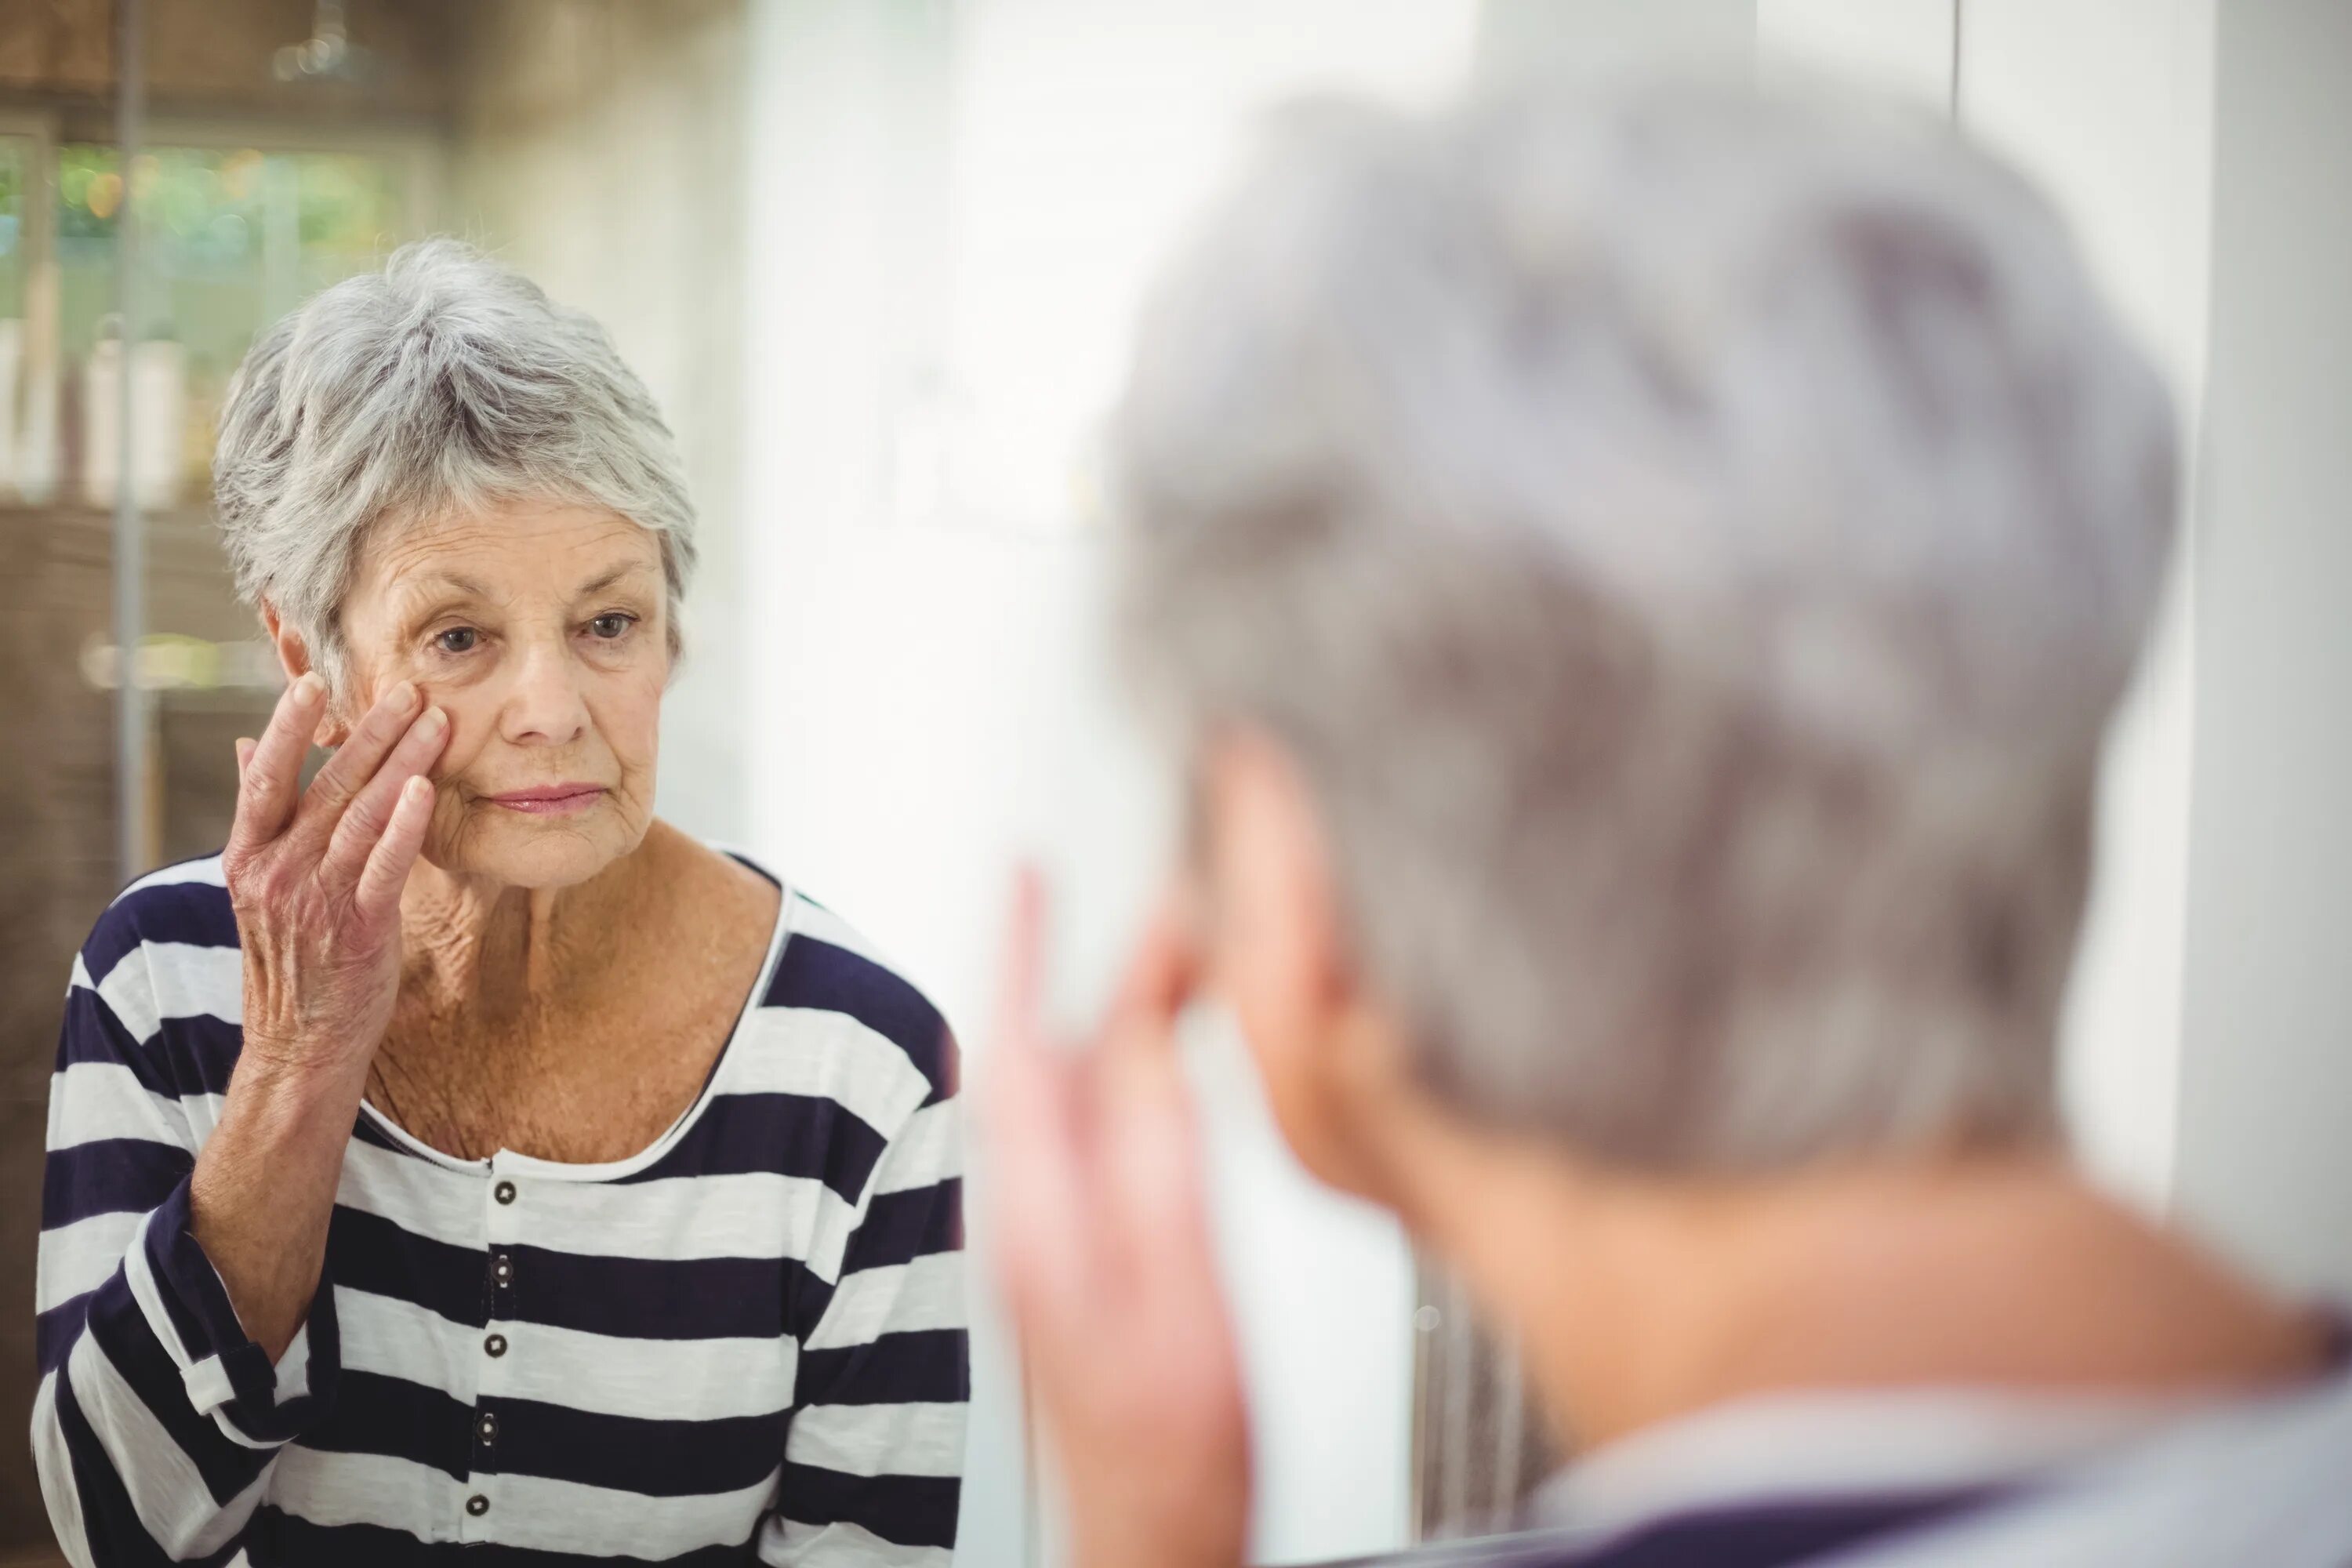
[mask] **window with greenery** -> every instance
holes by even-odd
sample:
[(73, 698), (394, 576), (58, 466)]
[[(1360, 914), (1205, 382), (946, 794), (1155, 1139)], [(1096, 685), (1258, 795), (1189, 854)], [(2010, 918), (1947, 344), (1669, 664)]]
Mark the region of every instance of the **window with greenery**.
[[(55, 231), (58, 279), (58, 344), (67, 379), (110, 385), (112, 341), (121, 336), (115, 253), (126, 193), (138, 202), (138, 315), (133, 326), (133, 374), (147, 413), (177, 426), (175, 474), (151, 479), (150, 498), (163, 505), (199, 493), (221, 397), (230, 374), (259, 329), (322, 287), (373, 266), (410, 232), (407, 194), (395, 159), (361, 153), (164, 146), (134, 158), (129, 193), (116, 148), (68, 142), (57, 153)], [(104, 501), (112, 465), (88, 441), (77, 465), (84, 500)], [(100, 409), (81, 426), (92, 437), (111, 427)]]
[[(60, 116), (35, 110), (0, 120), (0, 523), (12, 540), (12, 568), (45, 606), (44, 647), (70, 650), (39, 666), (54, 679), (39, 701), (60, 741), (47, 759), (75, 812), (58, 832), (103, 845), (110, 800), (90, 782), (105, 777), (113, 731), (106, 712), (126, 678), (147, 692), (144, 782), (132, 802), (150, 861), (204, 852), (221, 842), (234, 800), (233, 738), (256, 731), (280, 682), (275, 658), (234, 591), (207, 505), (211, 453), (227, 384), (257, 333), (321, 288), (379, 265), (386, 253), (430, 226), (431, 142), (389, 134), (379, 142), (314, 147), (256, 144), (227, 130), (163, 126), (127, 165), (115, 145), (64, 135)], [(126, 658), (112, 615), (113, 509), (125, 486), (143, 514), (142, 628)], [(120, 274), (126, 203), (132, 212), (133, 311), (124, 322)]]
[(152, 509), (199, 499), (219, 401), (229, 375), (259, 330), (318, 289), (379, 263), (387, 250), (423, 230), (416, 151), (269, 150), (247, 145), (158, 145), (135, 157), (127, 185), (118, 150), (102, 142), (51, 141), (36, 124), (28, 133), (0, 133), (0, 503), (108, 504), (120, 453), (106, 450), (114, 425), (92, 396), (112, 388), (122, 354), (116, 254), (126, 196), (137, 202), (138, 318), (130, 326), (131, 373), (144, 410), (171, 426), (147, 432), (141, 492)]

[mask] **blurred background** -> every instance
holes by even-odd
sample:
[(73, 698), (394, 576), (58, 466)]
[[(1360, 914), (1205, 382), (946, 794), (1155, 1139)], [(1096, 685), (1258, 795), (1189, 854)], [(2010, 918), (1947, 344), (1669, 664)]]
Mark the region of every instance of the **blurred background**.
[[(662, 809), (685, 828), (754, 852), (863, 927), (961, 1024), (978, 1072), (999, 904), (1016, 858), (1039, 858), (1056, 887), (1064, 1005), (1095, 1002), (1166, 851), (1169, 782), (1121, 710), (1095, 625), (1103, 546), (1094, 442), (1151, 268), (1271, 101), (1327, 88), (1425, 103), (1477, 80), (1549, 67), (1670, 62), (1788, 79), (1838, 78), (1898, 96), (2007, 154), (2046, 187), (2177, 393), (2191, 463), (2182, 551), (2156, 647), (2109, 745), (2095, 895), (2064, 1041), (2068, 1107), (2092, 1165), (2137, 1202), (2197, 1220), (2227, 1249), (2293, 1289), (2352, 1296), (2352, 5), (2310, 0), (5, 0), (0, 5), (0, 1406), (19, 1433), (33, 1394), (31, 1285), (47, 1080), (70, 954), (132, 870), (217, 848), (233, 805), (232, 739), (263, 721), (278, 679), (211, 534), (206, 464), (224, 384), (256, 331), (307, 295), (429, 232), (473, 238), (604, 321), (677, 429), (701, 514), (704, 569), (688, 606), (688, 660), (666, 706)], [(1482, 1526), (1549, 1462), (1510, 1363), (1385, 1219), (1312, 1189), (1276, 1142), (1234, 1041), (1212, 1018), (1193, 1045), (1260, 1436), (1259, 1558), (1323, 1560)], [(1046, 1558), (1013, 1364), (982, 1303), (961, 1555), (991, 1568)], [(0, 1563), (51, 1561), (26, 1444), (0, 1440)]]

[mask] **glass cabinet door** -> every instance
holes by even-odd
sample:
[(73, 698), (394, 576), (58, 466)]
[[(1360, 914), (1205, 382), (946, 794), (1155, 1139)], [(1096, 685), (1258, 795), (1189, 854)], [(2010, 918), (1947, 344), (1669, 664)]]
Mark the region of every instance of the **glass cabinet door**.
[[(234, 738), (258, 732), (281, 681), (252, 613), (237, 601), (209, 510), (210, 462), (220, 411), (235, 370), (258, 332), (320, 288), (373, 267), (415, 231), (415, 158), (404, 152), (288, 151), (229, 145), (152, 145), (124, 165), (116, 147), (71, 140), (57, 145), (48, 180), (16, 179), (19, 205), (45, 196), (54, 278), (47, 395), (54, 408), (37, 489), (52, 538), (70, 542), (57, 570), (68, 575), (84, 690), (101, 707), (127, 669), (150, 695), (149, 761), (138, 810), (152, 858), (166, 862), (217, 848), (234, 814)], [(111, 515), (126, 485), (145, 521), (145, 634), (129, 661), (115, 649), (109, 597), (95, 578), (110, 570)], [(116, 260), (126, 197), (136, 204), (134, 320), (123, 321)], [(122, 437), (127, 378), (130, 441)]]

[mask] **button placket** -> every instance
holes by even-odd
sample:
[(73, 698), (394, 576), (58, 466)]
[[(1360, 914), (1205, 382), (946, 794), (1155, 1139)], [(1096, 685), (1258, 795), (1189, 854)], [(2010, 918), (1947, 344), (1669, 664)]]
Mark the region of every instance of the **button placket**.
[(497, 1472), (495, 1448), (499, 1430), (499, 1417), (493, 1410), (483, 1409), (477, 1412), (472, 1429), (473, 1447), (470, 1466), (473, 1484), (485, 1489), (491, 1484)]
[(512, 1324), (520, 1270), (513, 1244), (519, 1184), (494, 1166), (484, 1197), (488, 1309), (481, 1337), (476, 1405), (468, 1430), (467, 1479), (465, 1482), (459, 1535), (464, 1541), (487, 1541), (494, 1535), (498, 1472), (496, 1447), (499, 1435), (499, 1417), (490, 1403), (504, 1393), (513, 1348), (509, 1331)]
[[(466, 1479), (454, 1483), (461, 1499), (462, 1516), (457, 1522), (457, 1537), (460, 1542), (468, 1543), (490, 1540), (495, 1527), (487, 1522), (494, 1510), (494, 1495), (498, 1479), (495, 1474), (482, 1474), (478, 1467)], [(478, 1460), (483, 1454), (478, 1446), (473, 1451)]]
[(511, 1318), (519, 1270), (511, 1243), (517, 1233), (519, 1183), (512, 1177), (498, 1171), (494, 1163), (491, 1182), (487, 1190), (485, 1233), (488, 1246), (488, 1276), (491, 1292), (492, 1319)]

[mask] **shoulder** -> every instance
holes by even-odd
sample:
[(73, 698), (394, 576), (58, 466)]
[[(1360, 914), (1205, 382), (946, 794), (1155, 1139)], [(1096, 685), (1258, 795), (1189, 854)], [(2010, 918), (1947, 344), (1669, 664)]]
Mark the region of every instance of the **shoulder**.
[[(216, 854), (164, 868), (130, 884), (100, 916), (73, 962), (58, 1063), (59, 1069), (82, 1059), (150, 1064), (170, 1058), (184, 1085), (223, 1089), (240, 1044), (243, 974), (236, 924)], [(170, 1047), (161, 1058), (144, 1048), (161, 1042)]]
[(957, 1087), (957, 1047), (945, 1018), (926, 995), (847, 922), (803, 892), (786, 890), (787, 936), (761, 1005), (768, 1007), (817, 1010), (845, 1016), (895, 1046), (925, 1078), (930, 1089), (926, 1103), (952, 1096)]
[(2352, 1459), (2352, 1374), (2337, 1371), (2302, 1389), (2238, 1399), (2049, 1483), (2007, 1510), (1990, 1510), (1854, 1563), (1899, 1568), (1976, 1568), (2021, 1563), (2164, 1563), (2217, 1568), (2260, 1563), (2267, 1568), (2337, 1568), (2352, 1560), (2352, 1490), (2343, 1481)]
[(958, 1083), (958, 1049), (947, 1020), (927, 996), (850, 923), (803, 891), (783, 884), (781, 946), (758, 1002), (759, 1010), (778, 1018), (815, 1018), (851, 1027), (869, 1043), (884, 1045), (922, 1080), (918, 1104), (929, 1104), (952, 1097)]
[(101, 913), (79, 953), (75, 982), (100, 987), (129, 960), (148, 955), (154, 948), (236, 951), (238, 944), (237, 928), (222, 872), (219, 853), (162, 868), (129, 884)]

